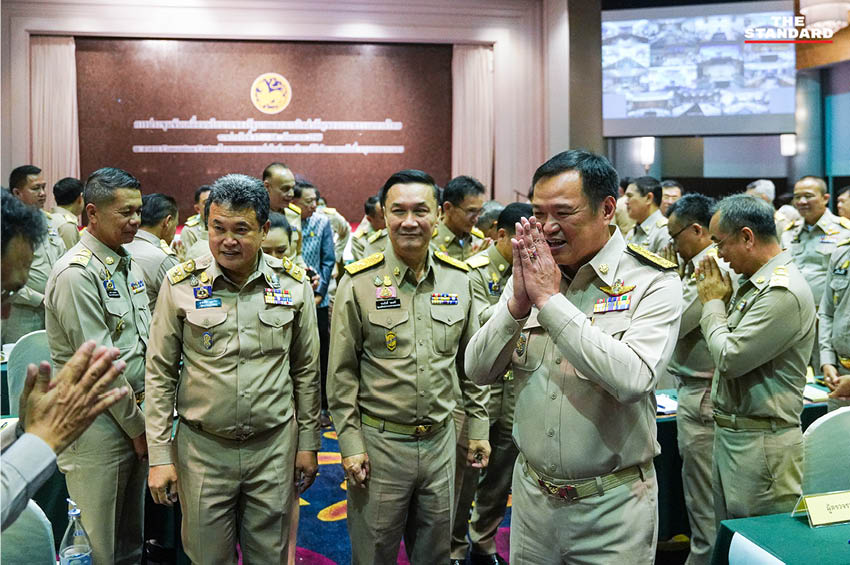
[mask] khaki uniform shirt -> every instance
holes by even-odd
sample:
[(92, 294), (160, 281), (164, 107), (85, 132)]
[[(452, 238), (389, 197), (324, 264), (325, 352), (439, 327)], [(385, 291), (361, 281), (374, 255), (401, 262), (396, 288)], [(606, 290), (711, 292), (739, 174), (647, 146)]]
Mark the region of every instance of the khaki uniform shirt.
[(143, 229), (139, 229), (133, 242), (125, 245), (125, 249), (131, 254), (136, 264), (142, 271), (149, 301), (149, 309), (153, 315), (155, 309), (158, 293), (167, 272), (171, 268), (179, 263), (175, 253), (165, 241), (148, 232)]
[(748, 279), (741, 277), (737, 291), (733, 294), (728, 307), (719, 299), (704, 303), (700, 324), (716, 367), (711, 400), (716, 409), (724, 413), (750, 417), (774, 418), (791, 425), (799, 425), (807, 367), (815, 337), (815, 308), (809, 286), (793, 262), (790, 252), (784, 251), (770, 260)]
[(790, 250), (796, 265), (810, 285), (816, 305), (819, 305), (824, 291), (828, 264), (830, 256), (835, 249), (837, 243), (850, 236), (850, 220), (837, 217), (827, 209), (819, 220), (812, 226), (805, 225), (803, 219), (798, 220), (787, 227), (782, 236), (782, 248)]
[(52, 209), (52, 214), (57, 221), (57, 230), (60, 236), (63, 240), (67, 249), (71, 249), (79, 240), (78, 217), (66, 209), (60, 206), (57, 206)]
[(355, 261), (363, 258), (369, 256), (369, 254), (364, 253), (364, 248), (367, 243), (369, 237), (377, 231), (372, 226), (369, 222), (364, 220), (359, 226), (352, 236), (351, 241), (351, 252)]
[(360, 247), (354, 257), (359, 260), (372, 255), (376, 253), (383, 252), (389, 244), (388, 230), (385, 228), (378, 230), (373, 230), (369, 236), (364, 236), (361, 240)]
[(470, 267), (470, 277), (474, 284), (487, 298), (488, 306), (482, 310), (479, 321), (483, 325), (490, 318), (511, 275), (513, 265), (505, 259), (494, 244), (465, 261)]
[(2, 321), (2, 339), (4, 343), (13, 343), (23, 336), (31, 332), (45, 329), (45, 318), (44, 295), (46, 286), (51, 270), (66, 251), (66, 247), (56, 228), (58, 222), (65, 222), (60, 218), (43, 211), (47, 225), (47, 234), (41, 244), (35, 249), (26, 284), (10, 298), (10, 312), (8, 318)]
[(595, 477), (648, 462), (661, 451), (656, 439), (655, 383), (658, 374), (666, 366), (675, 345), (682, 306), (681, 284), (672, 264), (658, 257), (645, 258), (646, 251), (639, 248), (626, 252), (626, 245), (616, 226), (610, 226), (612, 234), (605, 246), (571, 278), (562, 277), (559, 293), (550, 298), (541, 311), (534, 307), (527, 319), (515, 320), (506, 306), (513, 293), (513, 278), (509, 282), (492, 317), (471, 340), (466, 353), (466, 373), (477, 383), (493, 382), (503, 376), (510, 363), (517, 392), (513, 440), (533, 468), (553, 479), (566, 480)]
[[(119, 348), (119, 358), (127, 363), (125, 371), (116, 380), (113, 386), (129, 385), (137, 393), (144, 390), (144, 368), (149, 328), (151, 320), (143, 275), (123, 247), (117, 252), (107, 247), (87, 231), (81, 234), (80, 242), (58, 261), (48, 280), (45, 303), (47, 312), (46, 329), (56, 373), (63, 367), (83, 342), (93, 340), (99, 345)], [(133, 396), (129, 395), (109, 409), (109, 413), (129, 438), (134, 438), (144, 433), (144, 417)]]
[(660, 209), (652, 213), (642, 222), (636, 225), (630, 230), (626, 236), (626, 242), (642, 246), (654, 253), (659, 253), (672, 242), (667, 229), (667, 218), (663, 216)]
[(462, 241), (441, 221), (435, 228), (432, 234), (431, 246), (433, 250), (441, 251), (458, 260), (463, 261), (482, 250), (485, 238), (484, 234), (476, 228)]
[(734, 285), (738, 276), (731, 270), (727, 263), (718, 257), (715, 244), (711, 244), (691, 259), (686, 266), (683, 281), (683, 311), (679, 331), (678, 341), (672, 357), (668, 367), (668, 373), (678, 377), (684, 377), (712, 379), (714, 374), (715, 366), (700, 327), (700, 320), (702, 312), (702, 305), (698, 295), (695, 269), (704, 257), (711, 256), (716, 260), (719, 267), (731, 276)]
[(212, 253), (209, 246), (208, 231), (206, 231), (202, 233), (202, 237), (197, 240), (191, 247), (185, 250), (185, 259), (197, 259), (203, 256)]
[(320, 409), (319, 382), (319, 338), (312, 290), (301, 268), (260, 252), (256, 269), (241, 288), (228, 279), (210, 254), (195, 261), (189, 260), (168, 271), (168, 282), (161, 287), (157, 312), (151, 330), (151, 351), (146, 368), (146, 397), (147, 437), (151, 465), (172, 464), (171, 435), (175, 402), (178, 416), (206, 433), (230, 439), (244, 439), (275, 428), (296, 417), (298, 431), (298, 450), (317, 450), (320, 445), (318, 418)]
[[(389, 244), (385, 252), (348, 265), (339, 287), (333, 314), (328, 375), (328, 400), (338, 434), (342, 456), (346, 457), (366, 452), (361, 430), (361, 411), (378, 418), (405, 425), (434, 424), (451, 417), (458, 398), (463, 398), (464, 410), (469, 420), (469, 438), (488, 439), (489, 421), (486, 408), (490, 391), (458, 376), (456, 364), (467, 343), (479, 326), (479, 312), (486, 303), (485, 296), (478, 295), (467, 275), (468, 267), (459, 262), (429, 254), (423, 279), (416, 282), (414, 273), (396, 255)], [(431, 293), (446, 293), (452, 295), (441, 300)]]
[(301, 209), (294, 204), (290, 204), (283, 211), (284, 214), (291, 228), (290, 241), (290, 251), (287, 255), (291, 260), (302, 255), (302, 228)]
[(843, 373), (850, 372), (850, 366), (845, 366), (841, 360), (850, 365), (850, 291), (847, 286), (850, 279), (850, 238), (838, 244), (830, 260), (825, 283), (826, 291), (823, 295), (818, 313), (819, 325), (819, 343), (821, 364), (842, 365), (844, 369), (838, 368)]
[(185, 222), (179, 238), (182, 245), (182, 252), (180, 256), (181, 259), (185, 258), (188, 251), (199, 239), (208, 239), (208, 233), (205, 226), (202, 222), (199, 213), (189, 217)]

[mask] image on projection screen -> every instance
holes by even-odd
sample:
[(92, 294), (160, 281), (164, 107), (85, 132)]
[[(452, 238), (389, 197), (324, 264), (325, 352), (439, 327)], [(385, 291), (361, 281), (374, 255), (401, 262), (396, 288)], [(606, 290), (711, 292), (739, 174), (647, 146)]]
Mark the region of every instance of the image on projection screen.
[(605, 136), (751, 134), (793, 131), (795, 104), (795, 52), (793, 44), (745, 44), (745, 33), (748, 28), (774, 26), (774, 17), (789, 16), (791, 12), (772, 12), (619, 19), (618, 12), (604, 12), (602, 26), (603, 123)]

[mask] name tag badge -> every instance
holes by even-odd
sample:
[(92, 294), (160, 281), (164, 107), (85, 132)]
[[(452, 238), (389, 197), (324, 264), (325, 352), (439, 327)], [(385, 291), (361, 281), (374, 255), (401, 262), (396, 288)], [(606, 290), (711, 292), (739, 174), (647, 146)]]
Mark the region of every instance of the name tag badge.
[(221, 307), (223, 301), (219, 298), (207, 298), (209, 299), (196, 300), (195, 305), (196, 303), (196, 309), (210, 308), (217, 307)]
[(401, 302), (399, 298), (391, 298), (389, 299), (380, 299), (376, 300), (376, 307), (378, 310), (396, 308), (401, 308)]
[(120, 298), (120, 294), (115, 287), (114, 281), (111, 279), (107, 279), (102, 281), (102, 283), (107, 293), (108, 297), (113, 298)]

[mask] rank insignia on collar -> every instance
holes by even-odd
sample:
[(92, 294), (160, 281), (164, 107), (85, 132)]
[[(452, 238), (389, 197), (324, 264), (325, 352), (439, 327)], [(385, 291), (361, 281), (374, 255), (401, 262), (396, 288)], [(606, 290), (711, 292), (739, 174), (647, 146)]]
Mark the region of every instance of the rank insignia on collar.
[(193, 274), (190, 277), (190, 285), (193, 286), (198, 286), (200, 283), (199, 279)]
[(455, 305), (459, 304), (458, 294), (446, 293), (432, 293), (431, 298), (431, 305)]
[(393, 271), (394, 276), (398, 277), (400, 274), (400, 268), (397, 266), (396, 266)]
[(392, 286), (393, 282), (390, 276), (388, 275), (384, 275), (382, 281), (384, 286), (388, 287)]
[(373, 283), (376, 287), (380, 287), (382, 284), (382, 280), (380, 276), (376, 276), (373, 282)]
[(628, 293), (632, 291), (636, 288), (635, 285), (624, 285), (622, 279), (616, 279), (611, 287), (606, 286), (600, 287), (600, 291), (601, 290), (610, 296), (614, 297), (622, 295)]
[(206, 271), (205, 271), (200, 274), (200, 280), (202, 283), (206, 283), (209, 282), (210, 278)]
[(203, 286), (193, 287), (194, 297), (200, 300), (206, 299), (211, 297), (212, 293), (212, 288), (208, 284)]
[(266, 288), (264, 292), (264, 301), (266, 304), (287, 305), (292, 305), (293, 301), (292, 296), (289, 290), (282, 290), (278, 288)]
[(386, 332), (385, 339), (386, 346), (387, 350), (392, 352), (396, 349), (397, 345), (397, 337), (395, 333), (391, 330)]
[(146, 289), (145, 284), (143, 280), (139, 280), (130, 283), (129, 285), (134, 294), (137, 294), (145, 291)]
[(397, 297), (397, 289), (393, 286), (383, 286), (376, 289), (376, 298), (381, 299), (386, 299), (393, 298)]
[(616, 311), (624, 311), (629, 310), (630, 304), (631, 296), (627, 295), (617, 295), (597, 300), (594, 306), (593, 314), (597, 314)]
[(521, 356), (526, 352), (527, 338), (526, 334), (521, 334), (517, 340), (515, 347), (515, 351), (518, 356)]
[(212, 349), (213, 343), (212, 332), (207, 331), (202, 334), (203, 344), (204, 348), (208, 350)]

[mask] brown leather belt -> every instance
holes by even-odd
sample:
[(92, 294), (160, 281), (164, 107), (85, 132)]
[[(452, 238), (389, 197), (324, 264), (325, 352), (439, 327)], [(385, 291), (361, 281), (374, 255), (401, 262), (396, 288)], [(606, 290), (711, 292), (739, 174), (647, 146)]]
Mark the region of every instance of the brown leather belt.
[(519, 457), (520, 464), (528, 476), (534, 480), (545, 495), (567, 502), (572, 502), (592, 496), (602, 496), (604, 492), (619, 486), (630, 483), (643, 478), (643, 472), (637, 465), (612, 473), (597, 477), (586, 479), (580, 479), (568, 482), (546, 479), (530, 465), (524, 455), (520, 452)]
[(442, 429), (450, 418), (445, 418), (443, 421), (435, 423), (413, 424), (400, 424), (372, 416), (364, 412), (361, 412), (361, 422), (370, 427), (378, 429), (380, 431), (388, 431), (394, 433), (418, 437), (422, 437), (430, 435)]
[(768, 430), (775, 431), (779, 429), (792, 428), (797, 426), (774, 418), (748, 417), (732, 414), (726, 414), (721, 412), (715, 411), (713, 416), (714, 420), (718, 427), (739, 430)]

